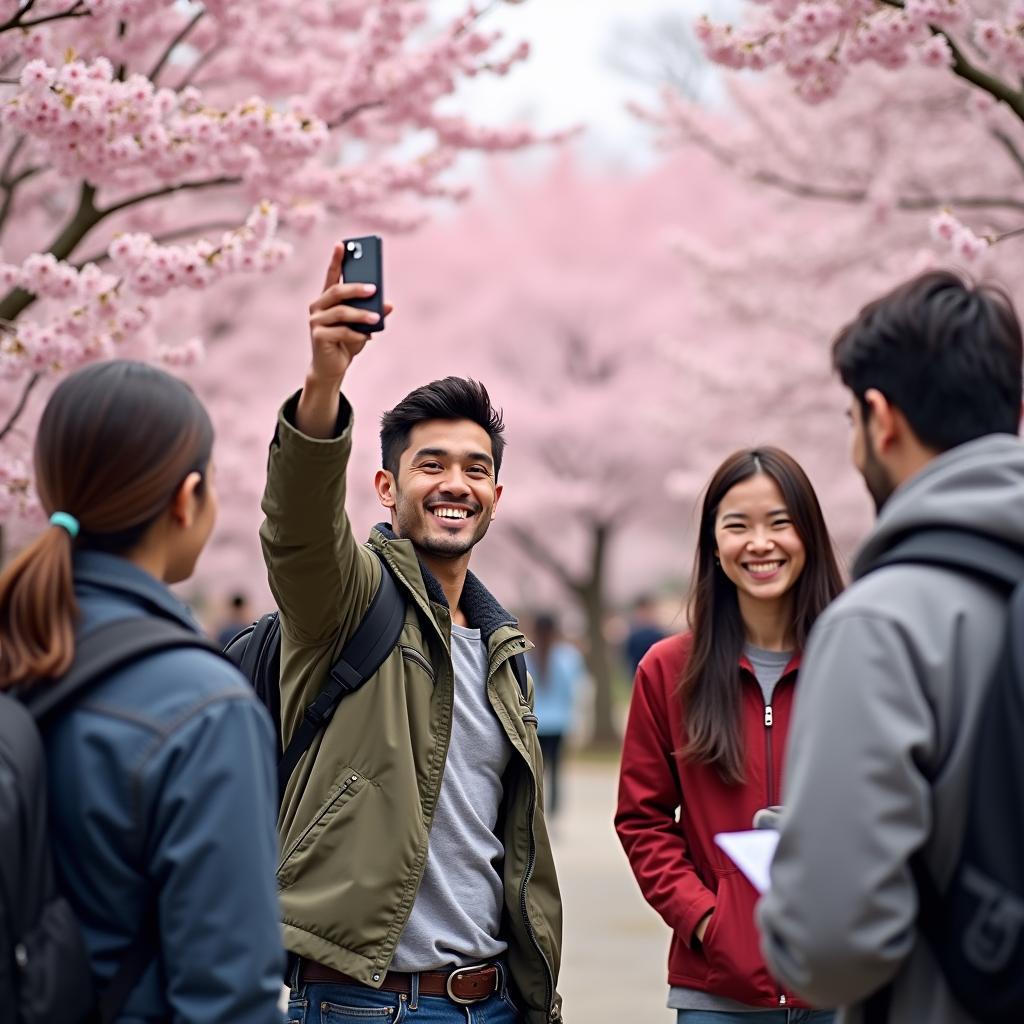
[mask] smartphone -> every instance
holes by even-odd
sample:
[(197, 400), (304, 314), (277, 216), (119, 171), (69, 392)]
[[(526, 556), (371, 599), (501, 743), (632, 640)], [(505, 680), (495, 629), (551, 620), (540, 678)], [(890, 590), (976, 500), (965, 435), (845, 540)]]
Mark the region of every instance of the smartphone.
[(351, 329), (366, 333), (382, 331), (385, 326), (383, 311), (382, 247), (380, 236), (372, 235), (343, 240), (342, 279), (348, 283), (372, 283), (376, 285), (376, 291), (372, 296), (348, 299), (345, 304), (356, 308), (372, 310), (380, 315), (380, 320), (374, 324), (347, 324)]

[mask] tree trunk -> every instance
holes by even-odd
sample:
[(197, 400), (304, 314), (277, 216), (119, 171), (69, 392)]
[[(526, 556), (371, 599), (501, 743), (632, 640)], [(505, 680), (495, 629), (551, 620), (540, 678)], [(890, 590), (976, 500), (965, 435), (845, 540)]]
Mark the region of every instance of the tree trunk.
[(560, 562), (555, 549), (549, 547), (538, 537), (521, 527), (512, 527), (512, 536), (520, 548), (536, 565), (552, 575), (579, 606), (585, 622), (586, 661), (594, 686), (594, 718), (591, 745), (596, 748), (617, 748), (620, 742), (614, 711), (615, 655), (605, 637), (604, 622), (607, 613), (606, 576), (607, 553), (614, 531), (613, 524), (605, 522), (589, 523), (591, 550), (585, 577), (578, 577)]
[(574, 589), (584, 615), (587, 641), (587, 662), (594, 686), (594, 717), (591, 744), (599, 748), (617, 747), (620, 739), (614, 717), (614, 655), (606, 638), (604, 629), (607, 606), (605, 578), (608, 546), (611, 530), (607, 524), (597, 523), (593, 526), (589, 579), (579, 583)]

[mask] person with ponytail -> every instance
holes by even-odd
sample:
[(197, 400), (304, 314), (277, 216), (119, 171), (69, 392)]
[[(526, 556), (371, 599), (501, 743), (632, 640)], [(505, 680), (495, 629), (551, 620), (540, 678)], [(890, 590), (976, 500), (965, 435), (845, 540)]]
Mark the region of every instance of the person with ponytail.
[(677, 1011), (678, 1024), (789, 1024), (831, 1021), (831, 1011), (809, 1009), (771, 977), (760, 952), (754, 914), (757, 892), (713, 840), (717, 833), (750, 829), (757, 811), (778, 804), (783, 760), (801, 652), (815, 620), (842, 589), (841, 576), (817, 497), (805, 473), (792, 457), (777, 448), (765, 447), (734, 452), (715, 472), (704, 494), (688, 608), (689, 631), (657, 642), (638, 667), (623, 748), (615, 827), (644, 896), (671, 928), (668, 1006)]
[[(101, 992), (134, 945), (147, 943), (153, 956), (116, 1016), (119, 1022), (280, 1024), (279, 998), (284, 962), (274, 875), (277, 858), (273, 729), (268, 716), (239, 673), (213, 650), (191, 645), (150, 653), (101, 679), (44, 726), (50, 833), (60, 889), (81, 926), (96, 987)], [(55, 388), (41, 417), (34, 450), (36, 486), (50, 525), (0, 574), (0, 687), (29, 701), (38, 688), (52, 687), (75, 663), (76, 647), (91, 632), (119, 620), (158, 618), (198, 635), (199, 626), (167, 586), (189, 578), (213, 527), (217, 509), (212, 457), (213, 431), (207, 412), (185, 383), (151, 366), (126, 360), (94, 364), (69, 375)]]

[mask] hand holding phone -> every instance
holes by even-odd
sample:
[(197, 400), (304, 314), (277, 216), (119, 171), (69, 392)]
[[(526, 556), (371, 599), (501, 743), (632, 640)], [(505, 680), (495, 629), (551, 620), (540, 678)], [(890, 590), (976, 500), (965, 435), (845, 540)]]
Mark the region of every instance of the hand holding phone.
[(344, 283), (369, 284), (376, 286), (372, 295), (347, 300), (345, 304), (376, 313), (379, 318), (375, 323), (348, 323), (352, 329), (364, 333), (371, 333), (385, 330), (385, 311), (382, 274), (382, 240), (375, 234), (342, 240), (343, 256), (341, 276)]

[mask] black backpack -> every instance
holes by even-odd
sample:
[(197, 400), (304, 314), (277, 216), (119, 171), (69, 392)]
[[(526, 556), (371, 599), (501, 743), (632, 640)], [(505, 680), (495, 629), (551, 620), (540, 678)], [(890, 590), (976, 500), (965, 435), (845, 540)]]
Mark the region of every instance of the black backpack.
[[(279, 794), (282, 798), (292, 772), (321, 729), (325, 727), (343, 698), (358, 689), (375, 673), (397, 644), (405, 619), (407, 603), (402, 589), (395, 579), (387, 562), (377, 554), (382, 568), (380, 584), (363, 618), (332, 667), (326, 681), (314, 700), (305, 708), (302, 719), (284, 750), (279, 747), (278, 776)], [(224, 653), (250, 681), (260, 701), (265, 705), (273, 720), (277, 736), (281, 737), (280, 686), (280, 621), (278, 612), (269, 612), (240, 632), (224, 647)], [(527, 673), (524, 655), (513, 655), (512, 668), (525, 701), (527, 697)]]
[[(919, 927), (932, 949), (953, 995), (968, 1013), (985, 1024), (1019, 1024), (1024, 1018), (1024, 552), (972, 531), (949, 528), (929, 528), (913, 532), (879, 557), (869, 571), (895, 564), (928, 564), (975, 577), (1005, 593), (1009, 605), (1006, 632), (980, 716), (978, 739), (973, 756), (964, 839), (950, 883), (942, 892), (918, 857), (912, 863), (919, 896)], [(885, 1021), (891, 989), (885, 988), (870, 1001), (866, 1021)]]
[(202, 637), (169, 620), (139, 616), (101, 626), (79, 640), (72, 669), (58, 681), (37, 685), (17, 696), (0, 692), (0, 875), (0, 1023), (10, 1024), (111, 1024), (154, 957), (157, 929), (155, 909), (103, 991), (95, 991), (86, 949), (71, 907), (58, 890), (48, 829), (43, 735), (47, 726), (93, 684), (137, 660), (161, 651), (188, 646), (217, 651)]

